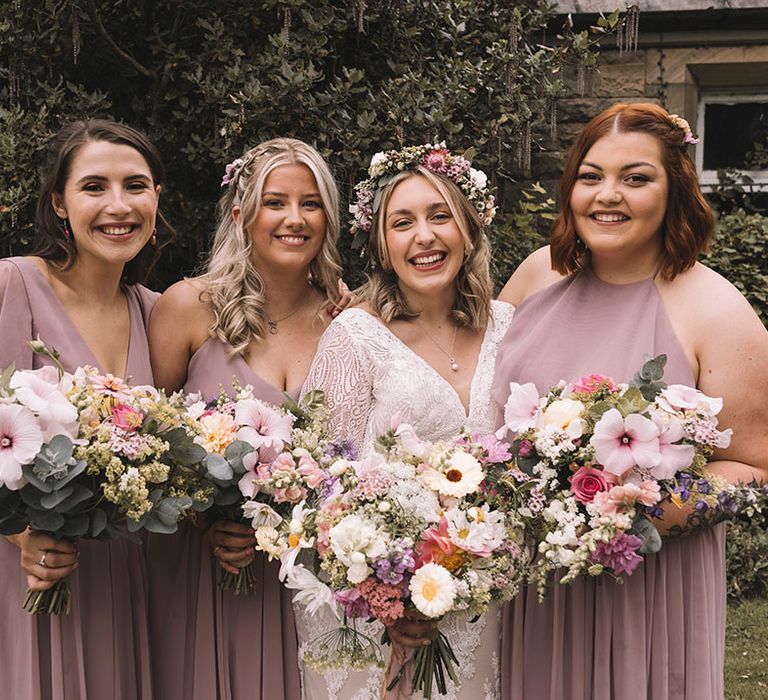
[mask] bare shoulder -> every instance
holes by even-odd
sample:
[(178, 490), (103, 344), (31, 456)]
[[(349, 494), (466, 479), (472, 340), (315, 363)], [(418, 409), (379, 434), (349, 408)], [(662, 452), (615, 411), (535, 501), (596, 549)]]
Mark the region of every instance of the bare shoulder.
[(500, 293), (498, 299), (517, 306), (528, 297), (562, 279), (562, 275), (551, 268), (550, 246), (545, 246), (530, 254), (517, 268)]
[(151, 330), (158, 332), (170, 332), (181, 335), (193, 348), (198, 347), (208, 338), (208, 328), (213, 318), (210, 308), (200, 297), (205, 288), (204, 283), (197, 279), (183, 279), (167, 289), (156, 303), (151, 319)]
[(759, 319), (747, 300), (737, 288), (720, 274), (700, 263), (696, 263), (691, 269), (679, 275), (673, 281), (660, 284), (660, 290), (668, 308), (675, 308), (678, 314), (683, 315), (696, 325), (709, 332), (714, 328), (732, 328), (734, 323), (745, 323), (755, 327), (762, 327)]

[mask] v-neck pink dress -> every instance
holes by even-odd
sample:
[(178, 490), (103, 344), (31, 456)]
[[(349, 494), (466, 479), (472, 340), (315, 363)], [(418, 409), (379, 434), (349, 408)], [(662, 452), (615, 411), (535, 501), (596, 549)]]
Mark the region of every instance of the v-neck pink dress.
[[(253, 595), (239, 597), (218, 587), (220, 569), (207, 543), (196, 528), (187, 524), (176, 536), (152, 537), (148, 544), (148, 560), (150, 571), (150, 613), (156, 696), (165, 700), (240, 700), (263, 699), (298, 700), (301, 696), (297, 656), (297, 645), (291, 595), (278, 581), (279, 561), (268, 562), (263, 555), (257, 555), (254, 566), (261, 585)], [(285, 394), (258, 376), (240, 356), (231, 354), (230, 347), (216, 338), (210, 338), (191, 358), (184, 392), (199, 393), (208, 400), (223, 391), (232, 394), (233, 377), (243, 386), (251, 385), (258, 399), (277, 405), (283, 404)], [(298, 399), (298, 389), (291, 395)]]
[[(505, 609), (502, 651), (502, 697), (507, 700), (722, 700), (726, 599), (724, 551), (725, 533), (723, 524), (702, 533), (665, 541), (660, 554), (647, 556), (645, 562), (620, 585), (606, 577), (579, 580), (569, 586), (552, 585), (544, 602), (539, 604), (534, 586), (525, 588)], [(693, 371), (673, 330), (653, 279), (625, 285), (614, 285), (603, 282), (587, 269), (532, 295), (519, 306), (499, 350), (492, 394), (499, 409), (506, 402), (510, 382), (533, 382), (541, 393), (562, 379), (570, 381), (594, 372), (610, 375), (618, 382), (629, 382), (644, 362), (644, 355), (666, 354), (665, 382), (694, 385)]]
[[(15, 700), (143, 700), (153, 698), (147, 617), (146, 571), (141, 547), (125, 540), (109, 542), (79, 540), (80, 566), (68, 577), (73, 599), (70, 615), (33, 617), (21, 608), (27, 582), (20, 568), (20, 550), (4, 538), (0, 538), (0, 696)], [(0, 369), (14, 363), (17, 369), (37, 369), (51, 362), (47, 358), (32, 353), (27, 341), (38, 337), (59, 352), (65, 369), (70, 372), (83, 365), (100, 365), (34, 261), (19, 256), (0, 261)], [(146, 328), (151, 309), (158, 295), (138, 285), (124, 287), (128, 303), (131, 326), (126, 378), (133, 384), (152, 384)]]

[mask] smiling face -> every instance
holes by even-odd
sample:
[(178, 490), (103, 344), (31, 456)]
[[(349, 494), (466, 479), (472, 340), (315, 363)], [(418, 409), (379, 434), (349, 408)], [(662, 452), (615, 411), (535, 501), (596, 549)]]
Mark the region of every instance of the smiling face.
[[(304, 164), (287, 164), (275, 167), (264, 180), (258, 213), (248, 229), (252, 244), (251, 257), (255, 268), (263, 270), (287, 267), (294, 269), (308, 267), (321, 250), (325, 236), (327, 220), (318, 186), (312, 171)], [(239, 207), (234, 207), (233, 216), (239, 224), (241, 216)]]
[(143, 156), (131, 146), (103, 141), (89, 141), (73, 156), (63, 191), (52, 195), (53, 209), (58, 217), (69, 221), (80, 261), (94, 260), (101, 264), (122, 266), (136, 256), (148, 242), (155, 228), (160, 188), (154, 184), (150, 168)]
[(662, 226), (667, 206), (668, 192), (668, 177), (663, 165), (661, 144), (654, 136), (639, 132), (618, 133), (611, 132), (595, 142), (583, 159), (571, 195), (570, 204), (577, 233), (592, 253), (593, 261), (600, 258), (608, 260), (633, 260), (636, 264), (643, 261), (652, 268), (662, 252)]
[(400, 289), (406, 294), (411, 294), (432, 296), (442, 294), (452, 297), (455, 292), (455, 282), (464, 261), (465, 237), (444, 197), (424, 176), (411, 176), (398, 183), (394, 188), (389, 199), (384, 218), (384, 237), (390, 265), (397, 276)]

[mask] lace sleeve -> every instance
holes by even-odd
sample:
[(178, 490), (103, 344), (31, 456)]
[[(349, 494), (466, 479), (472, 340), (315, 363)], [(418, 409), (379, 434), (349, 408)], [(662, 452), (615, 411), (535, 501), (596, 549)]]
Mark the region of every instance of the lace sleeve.
[(373, 366), (363, 347), (355, 342), (353, 332), (344, 325), (342, 315), (331, 324), (322, 337), (301, 394), (313, 389), (318, 389), (324, 392), (331, 415), (331, 430), (334, 437), (351, 440), (359, 450), (362, 445), (368, 420), (373, 406)]

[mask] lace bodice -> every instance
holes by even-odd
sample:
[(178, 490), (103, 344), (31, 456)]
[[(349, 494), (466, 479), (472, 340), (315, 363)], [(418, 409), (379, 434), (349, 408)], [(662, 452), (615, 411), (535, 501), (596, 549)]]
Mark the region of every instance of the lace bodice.
[[(497, 349), (512, 319), (513, 306), (495, 300), (492, 304), (492, 318), (484, 335), (471, 385), (468, 415), (453, 387), (374, 316), (360, 309), (345, 310), (331, 323), (322, 338), (304, 388), (323, 390), (332, 415), (331, 426), (334, 436), (353, 440), (363, 456), (372, 451), (376, 437), (388, 430), (393, 416), (399, 413), (401, 420), (410, 423), (420, 437), (430, 440), (448, 438), (464, 427), (472, 431), (489, 432), (493, 431), (495, 414), (489, 397)], [(449, 682), (448, 693), (441, 700), (496, 700), (499, 696), (500, 607), (493, 605), (487, 614), (471, 623), (463, 613), (448, 614), (441, 623), (441, 629), (447, 634), (458, 660), (459, 687)], [(331, 669), (322, 674), (305, 667), (302, 660), (311, 639), (338, 626), (338, 621), (323, 610), (311, 618), (303, 607), (296, 606), (303, 696), (305, 700), (379, 700), (384, 677), (382, 670), (375, 668), (358, 671)], [(361, 629), (373, 639), (380, 638), (382, 629), (379, 623), (360, 623)]]
[(450, 437), (464, 427), (472, 431), (491, 432), (494, 428), (495, 415), (490, 399), (490, 388), (493, 377), (496, 351), (511, 321), (514, 307), (495, 300), (492, 304), (492, 317), (484, 336), (471, 385), (468, 416), (454, 388), (422, 358), (411, 350), (379, 320), (362, 309), (346, 309), (331, 324), (322, 337), (304, 389), (323, 389), (332, 415), (332, 430), (335, 436), (351, 439), (364, 455), (372, 449), (375, 438), (388, 430), (393, 416), (399, 414), (402, 421), (411, 424), (419, 436), (432, 440)]

